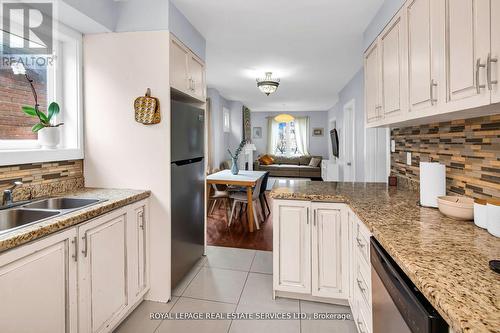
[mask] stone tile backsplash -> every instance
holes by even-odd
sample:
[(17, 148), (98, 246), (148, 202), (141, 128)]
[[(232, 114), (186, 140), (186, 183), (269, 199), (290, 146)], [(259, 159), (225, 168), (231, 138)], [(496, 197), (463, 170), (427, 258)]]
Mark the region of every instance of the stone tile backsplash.
[[(391, 139), (395, 140), (396, 146), (396, 152), (391, 154), (391, 174), (398, 176), (400, 185), (418, 188), (419, 174), (419, 161), (438, 162), (446, 165), (447, 191), (451, 194), (464, 195), (475, 198), (483, 198), (500, 197), (500, 114), (497, 115), (411, 127), (391, 129)], [(406, 164), (406, 152), (412, 152), (412, 166)]]

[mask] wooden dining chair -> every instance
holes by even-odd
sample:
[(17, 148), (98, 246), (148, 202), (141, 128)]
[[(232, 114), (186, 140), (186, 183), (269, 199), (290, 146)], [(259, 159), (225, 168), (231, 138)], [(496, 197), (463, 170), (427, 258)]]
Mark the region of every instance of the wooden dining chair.
[[(259, 204), (260, 193), (263, 177), (260, 177), (257, 181), (252, 193), (252, 204), (254, 220), (255, 225), (257, 230), (261, 229), (260, 228), (259, 217), (263, 220), (263, 215), (262, 217), (261, 209), (259, 209), (260, 203)], [(233, 203), (229, 220), (229, 227), (231, 224), (233, 219), (236, 206), (239, 202), (242, 206), (244, 204), (248, 206), (248, 201), (247, 192), (237, 191), (235, 192), (230, 192), (229, 196), (233, 201)]]
[[(228, 212), (231, 206), (231, 201), (229, 196), (229, 192), (226, 189), (226, 187), (220, 187), (216, 184), (212, 184), (212, 190), (209, 195), (209, 208), (208, 215), (212, 215), (214, 211), (218, 204), (222, 204), (224, 207), (227, 225), (229, 226), (229, 214)], [(215, 169), (213, 173), (220, 171)]]

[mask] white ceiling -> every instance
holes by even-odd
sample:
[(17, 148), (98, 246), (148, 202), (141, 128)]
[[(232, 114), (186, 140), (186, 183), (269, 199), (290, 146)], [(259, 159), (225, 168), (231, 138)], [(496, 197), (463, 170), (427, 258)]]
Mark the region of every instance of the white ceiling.
[[(382, 4), (384, 0), (200, 0), (172, 0), (176, 6), (207, 40), (207, 86), (218, 89), (223, 96), (228, 99), (241, 101), (253, 111), (293, 111), (326, 110), (330, 108), (336, 103), (339, 92), (352, 77), (362, 67), (362, 35), (366, 27)], [(277, 92), (267, 97), (257, 89), (255, 78), (264, 76), (265, 71), (272, 71), (274, 76), (281, 78), (281, 84)]]

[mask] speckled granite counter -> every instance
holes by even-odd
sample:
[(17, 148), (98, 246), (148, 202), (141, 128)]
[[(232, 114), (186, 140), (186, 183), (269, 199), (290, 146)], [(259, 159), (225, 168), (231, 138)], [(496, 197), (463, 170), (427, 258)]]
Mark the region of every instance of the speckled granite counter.
[(10, 249), (66, 228), (75, 225), (129, 204), (146, 198), (150, 196), (150, 192), (148, 191), (117, 189), (102, 189), (84, 188), (72, 192), (60, 193), (58, 197), (67, 197), (90, 198), (102, 199), (106, 201), (64, 215), (58, 216), (2, 234), (0, 234), (0, 252)]
[(490, 270), (488, 266), (489, 260), (500, 259), (500, 239), (475, 226), (472, 221), (462, 222), (444, 217), (437, 209), (424, 208), (417, 205), (418, 193), (390, 187), (383, 184), (345, 183), (298, 181), (289, 182), (277, 180), (271, 193), (271, 198), (335, 202), (345, 202), (369, 228), (374, 236), (456, 332), (500, 332), (500, 275)]

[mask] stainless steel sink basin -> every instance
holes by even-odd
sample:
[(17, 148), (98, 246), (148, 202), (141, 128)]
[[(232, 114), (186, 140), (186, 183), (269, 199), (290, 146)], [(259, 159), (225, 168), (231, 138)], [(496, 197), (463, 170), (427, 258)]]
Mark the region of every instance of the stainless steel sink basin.
[(77, 198), (66, 198), (51, 198), (31, 203), (23, 206), (24, 208), (37, 209), (42, 209), (65, 210), (73, 210), (81, 208), (98, 203), (101, 200), (97, 199)]
[(26, 209), (18, 208), (16, 209), (12, 209), (4, 210), (0, 211), (0, 233), (4, 232), (3, 231), (15, 229), (28, 224), (41, 221), (47, 218), (53, 217), (61, 213), (58, 211), (50, 210), (46, 210)]

